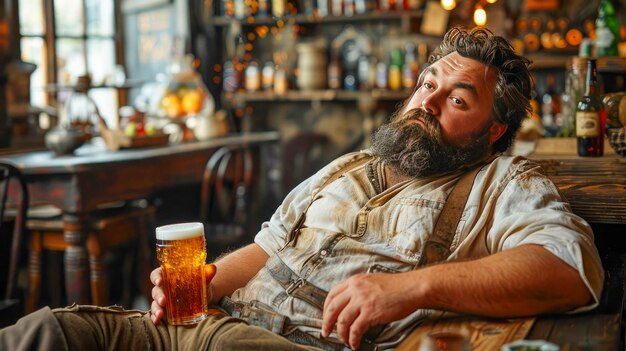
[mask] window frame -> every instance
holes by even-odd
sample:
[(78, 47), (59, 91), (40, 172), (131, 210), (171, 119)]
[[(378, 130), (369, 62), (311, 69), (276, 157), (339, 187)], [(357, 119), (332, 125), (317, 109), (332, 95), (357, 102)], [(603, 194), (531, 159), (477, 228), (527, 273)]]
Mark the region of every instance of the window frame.
[[(55, 0), (37, 0), (42, 3), (43, 19), (43, 34), (23, 34), (20, 29), (19, 6), (20, 0), (11, 0), (15, 7), (16, 21), (17, 21), (15, 37), (16, 49), (15, 55), (21, 58), (21, 48), (22, 38), (41, 38), (46, 44), (45, 51), (46, 71), (44, 72), (46, 79), (46, 105), (58, 106), (58, 97), (59, 93), (58, 89), (49, 88), (59, 83), (57, 59), (57, 40), (62, 39), (72, 39), (79, 40), (83, 43), (82, 54), (85, 65), (85, 70), (89, 72), (88, 40), (93, 39), (109, 39), (113, 40), (115, 51), (115, 64), (125, 67), (123, 35), (123, 20), (121, 10), (121, 0), (113, 0), (113, 35), (89, 34), (87, 30), (86, 3), (87, 0), (80, 0), (83, 19), (82, 24), (82, 35), (75, 35), (57, 34), (56, 29), (56, 17), (54, 11)], [(118, 108), (127, 104), (128, 96), (126, 89), (117, 89), (117, 100)], [(110, 88), (115, 89), (112, 85)]]

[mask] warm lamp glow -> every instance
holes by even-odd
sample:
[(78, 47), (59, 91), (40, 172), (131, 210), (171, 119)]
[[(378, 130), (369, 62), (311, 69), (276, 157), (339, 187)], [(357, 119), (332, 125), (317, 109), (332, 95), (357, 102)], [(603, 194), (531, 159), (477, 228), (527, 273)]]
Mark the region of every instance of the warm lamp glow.
[(487, 16), (485, 11), (481, 6), (477, 5), (475, 9), (473, 18), (474, 22), (477, 26), (483, 26), (486, 24), (487, 20)]
[(450, 10), (454, 9), (456, 6), (456, 1), (454, 0), (441, 0), (441, 5), (444, 9), (449, 11)]
[(485, 0), (488, 2), (486, 3), (492, 4), (497, 2), (497, 0)]

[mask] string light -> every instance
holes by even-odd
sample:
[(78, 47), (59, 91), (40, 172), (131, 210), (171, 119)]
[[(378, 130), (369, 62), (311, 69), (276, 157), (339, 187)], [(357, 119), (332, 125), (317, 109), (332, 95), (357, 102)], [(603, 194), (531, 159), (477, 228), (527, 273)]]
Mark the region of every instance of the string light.
[(487, 15), (483, 7), (479, 4), (477, 4), (474, 13), (473, 17), (474, 23), (478, 26), (483, 26), (486, 24), (487, 20)]
[(444, 9), (449, 11), (455, 8), (456, 6), (456, 1), (454, 0), (441, 0), (441, 5)]

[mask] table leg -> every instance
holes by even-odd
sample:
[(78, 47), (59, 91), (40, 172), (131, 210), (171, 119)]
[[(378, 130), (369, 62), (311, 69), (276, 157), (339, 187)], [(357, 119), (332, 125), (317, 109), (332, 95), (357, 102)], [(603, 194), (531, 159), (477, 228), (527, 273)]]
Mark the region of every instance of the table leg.
[(87, 279), (88, 271), (87, 260), (86, 239), (89, 232), (88, 221), (80, 216), (75, 214), (63, 214), (64, 239), (67, 244), (64, 257), (65, 269), (65, 279), (67, 298), (69, 304), (75, 303), (82, 304), (87, 304), (89, 300), (88, 280)]
[(94, 237), (90, 237), (87, 244), (89, 257), (90, 279), (92, 298), (92, 303), (96, 305), (103, 306), (108, 305), (107, 276), (106, 273), (105, 265), (103, 261), (103, 253), (98, 239)]

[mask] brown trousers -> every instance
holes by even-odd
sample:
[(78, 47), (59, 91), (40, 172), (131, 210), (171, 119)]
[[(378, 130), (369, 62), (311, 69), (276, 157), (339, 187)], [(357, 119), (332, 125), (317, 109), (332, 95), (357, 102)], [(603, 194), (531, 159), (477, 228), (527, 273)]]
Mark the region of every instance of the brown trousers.
[(239, 319), (231, 317), (218, 308), (211, 309), (208, 318), (193, 327), (170, 326), (163, 321), (156, 325), (151, 321), (149, 312), (134, 310), (124, 310), (120, 307), (74, 306), (51, 310), (48, 306), (22, 318), (14, 325), (0, 330), (0, 350), (9, 350), (13, 351), (30, 350), (148, 350), (160, 351), (171, 350), (210, 350), (227, 351), (232, 350), (285, 351), (289, 350), (302, 351), (319, 350), (313, 347), (299, 345), (267, 330), (247, 324)]

